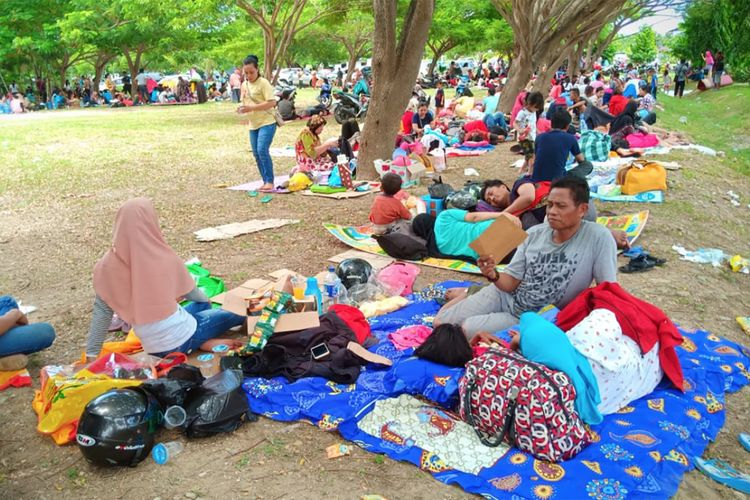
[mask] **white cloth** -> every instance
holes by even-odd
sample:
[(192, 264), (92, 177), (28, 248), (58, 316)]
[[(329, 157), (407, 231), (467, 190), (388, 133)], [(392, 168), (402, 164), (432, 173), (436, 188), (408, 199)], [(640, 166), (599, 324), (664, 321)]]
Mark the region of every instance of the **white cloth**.
[(158, 353), (172, 350), (180, 346), (193, 336), (196, 331), (197, 325), (197, 320), (182, 307), (178, 305), (176, 311), (166, 319), (151, 323), (138, 325), (133, 325), (133, 329), (140, 340), (144, 350), (148, 353)]
[(601, 400), (598, 409), (604, 415), (614, 413), (634, 400), (652, 392), (662, 379), (663, 372), (660, 366), (658, 354), (659, 346), (658, 341), (648, 353), (642, 355), (636, 342), (624, 335), (614, 313), (605, 309), (595, 309), (583, 320), (566, 333), (575, 348), (588, 359), (598, 383)]

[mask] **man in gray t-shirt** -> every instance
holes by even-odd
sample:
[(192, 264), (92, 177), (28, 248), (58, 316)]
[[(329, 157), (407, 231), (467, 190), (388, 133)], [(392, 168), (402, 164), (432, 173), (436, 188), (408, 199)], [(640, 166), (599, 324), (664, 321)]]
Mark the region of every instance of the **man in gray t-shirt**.
[(593, 222), (582, 220), (589, 208), (589, 189), (585, 180), (569, 176), (553, 183), (548, 198), (547, 221), (529, 229), (527, 239), (520, 245), (510, 263), (501, 274), (495, 270), (496, 261), (493, 256), (483, 256), (477, 261), (483, 275), (493, 284), (466, 298), (455, 299), (444, 306), (435, 319), (435, 325), (442, 323), (461, 324), (467, 336), (472, 337), (481, 330), (493, 333), (517, 324), (519, 315), (528, 311), (536, 311), (550, 303), (562, 308), (593, 283), (616, 282), (616, 244), (609, 230)]

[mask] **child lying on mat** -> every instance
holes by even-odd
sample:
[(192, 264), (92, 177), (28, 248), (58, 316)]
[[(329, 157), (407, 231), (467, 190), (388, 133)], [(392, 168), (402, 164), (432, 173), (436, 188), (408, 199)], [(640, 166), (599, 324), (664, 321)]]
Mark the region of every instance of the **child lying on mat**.
[(402, 202), (402, 199), (406, 199), (409, 196), (405, 192), (401, 190), (402, 180), (400, 176), (392, 173), (386, 173), (381, 180), (381, 189), (382, 193), (376, 197), (370, 212), (369, 219), (373, 226), (373, 232), (376, 234), (384, 234), (391, 225), (400, 220), (411, 220), (411, 214)]

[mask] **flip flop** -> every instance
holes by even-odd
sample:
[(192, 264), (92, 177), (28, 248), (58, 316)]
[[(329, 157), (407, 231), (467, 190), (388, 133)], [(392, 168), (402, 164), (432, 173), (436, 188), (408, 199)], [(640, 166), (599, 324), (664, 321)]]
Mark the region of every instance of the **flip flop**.
[(750, 434), (745, 433), (741, 433), (738, 437), (740, 443), (749, 453), (750, 451)]
[(273, 196), (269, 194), (267, 194), (261, 198), (260, 201), (262, 203), (269, 203), (273, 198)]
[(656, 266), (656, 262), (652, 259), (650, 259), (644, 254), (642, 254), (637, 257), (631, 258), (630, 262), (626, 265), (619, 268), (620, 271), (624, 273), (632, 273), (648, 271), (649, 270)]
[(257, 197), (258, 195), (258, 191), (247, 191), (247, 195), (251, 197)]
[(712, 459), (706, 460), (699, 457), (694, 457), (693, 460), (696, 468), (715, 481), (729, 487), (750, 495), (750, 475), (741, 473), (722, 460), (718, 459)]

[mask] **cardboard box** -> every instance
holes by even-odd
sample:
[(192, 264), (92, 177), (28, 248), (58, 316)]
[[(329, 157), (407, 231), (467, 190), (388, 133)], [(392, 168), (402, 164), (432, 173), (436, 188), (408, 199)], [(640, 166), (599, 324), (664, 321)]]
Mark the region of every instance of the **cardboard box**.
[(500, 216), (476, 239), (468, 245), (481, 256), (492, 255), (498, 263), (513, 250), (519, 246), (529, 235), (504, 216)]
[[(213, 302), (221, 304), (223, 309), (240, 315), (247, 316), (247, 330), (251, 331), (257, 322), (258, 316), (248, 316), (247, 311), (249, 300), (270, 291), (277, 289), (283, 289), (287, 287), (288, 280), (284, 277), (275, 283), (264, 279), (252, 279), (233, 289), (212, 298)], [(292, 332), (320, 326), (317, 310), (306, 310), (302, 312), (289, 312), (281, 315), (274, 329), (274, 333)], [(295, 309), (309, 308), (309, 301), (296, 301)]]

